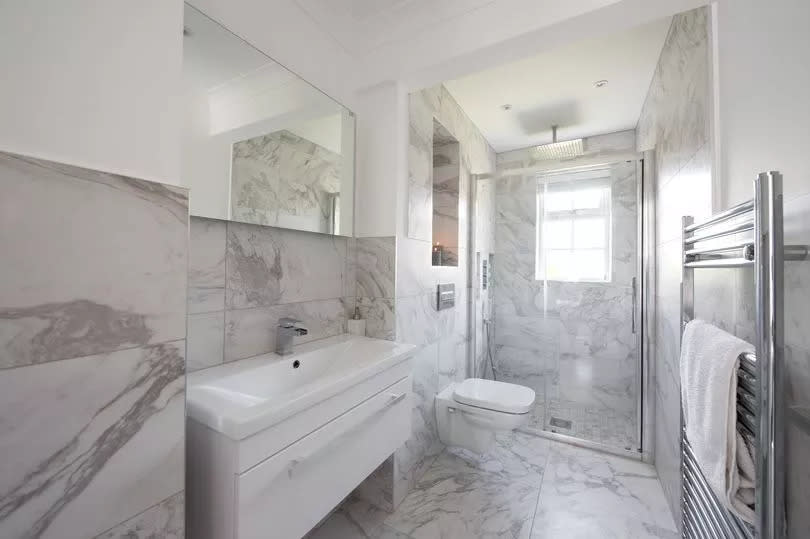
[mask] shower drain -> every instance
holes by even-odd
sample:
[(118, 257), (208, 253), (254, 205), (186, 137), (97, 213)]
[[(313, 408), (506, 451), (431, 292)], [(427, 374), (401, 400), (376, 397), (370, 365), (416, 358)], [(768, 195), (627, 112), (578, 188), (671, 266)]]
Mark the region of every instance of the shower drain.
[(572, 429), (572, 421), (570, 420), (561, 419), (556, 417), (551, 417), (549, 421), (550, 425), (554, 427), (562, 428), (568, 430)]

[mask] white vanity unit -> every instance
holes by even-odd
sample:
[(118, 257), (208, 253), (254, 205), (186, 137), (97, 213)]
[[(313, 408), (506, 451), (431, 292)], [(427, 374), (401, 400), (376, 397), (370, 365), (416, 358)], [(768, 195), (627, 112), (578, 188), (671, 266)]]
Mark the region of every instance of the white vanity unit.
[(286, 356), (268, 354), (188, 375), (187, 406), (187, 502), (189, 538), (198, 539), (298, 539), (312, 528), (409, 437), (411, 418), (411, 357), (415, 347), (382, 340), (344, 335), (298, 346), (294, 354)]

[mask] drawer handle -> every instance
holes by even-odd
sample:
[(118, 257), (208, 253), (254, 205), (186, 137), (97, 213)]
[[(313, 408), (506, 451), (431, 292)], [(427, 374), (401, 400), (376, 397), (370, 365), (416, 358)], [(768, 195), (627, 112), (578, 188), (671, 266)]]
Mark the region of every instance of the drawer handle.
[(407, 392), (397, 394), (390, 394), (389, 399), (377, 410), (357, 424), (320, 447), (311, 452), (305, 453), (291, 460), (287, 466), (288, 478), (292, 478), (295, 470), (302, 464), (316, 456), (337, 441), (347, 436), (352, 432), (366, 423), (392, 406), (402, 401), (407, 397)]
[(389, 407), (403, 400), (407, 395), (407, 393), (402, 393), (398, 395), (392, 393), (388, 401), (385, 406), (385, 408)]

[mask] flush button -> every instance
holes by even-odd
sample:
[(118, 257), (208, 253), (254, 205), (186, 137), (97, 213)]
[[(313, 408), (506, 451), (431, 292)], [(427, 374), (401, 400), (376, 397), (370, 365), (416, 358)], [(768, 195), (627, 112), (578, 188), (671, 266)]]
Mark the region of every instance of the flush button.
[(439, 284), (437, 288), (437, 311), (454, 307), (455, 303), (455, 284), (452, 283), (448, 284)]

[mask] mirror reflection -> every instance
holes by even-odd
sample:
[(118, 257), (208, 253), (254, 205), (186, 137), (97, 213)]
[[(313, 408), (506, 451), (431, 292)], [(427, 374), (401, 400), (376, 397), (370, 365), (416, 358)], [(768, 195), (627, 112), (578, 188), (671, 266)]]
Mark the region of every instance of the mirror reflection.
[(339, 235), (352, 235), (353, 216), (354, 152), (354, 115), (347, 109), (187, 3), (184, 14), (184, 53), (183, 60), (184, 106), (183, 173), (185, 183), (190, 187), (190, 209), (191, 215)]

